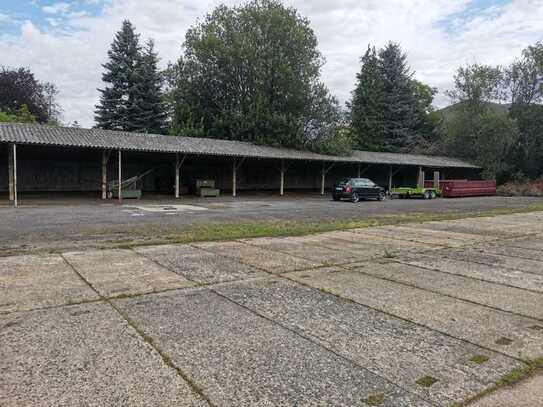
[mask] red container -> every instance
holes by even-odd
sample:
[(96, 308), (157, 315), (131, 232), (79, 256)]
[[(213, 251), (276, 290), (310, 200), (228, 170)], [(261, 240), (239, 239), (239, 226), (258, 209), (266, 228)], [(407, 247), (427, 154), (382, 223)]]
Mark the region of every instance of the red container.
[[(468, 180), (466, 179), (451, 179), (449, 180), (440, 180), (440, 187), (443, 187), (446, 183), (457, 182), (465, 182)], [(427, 188), (433, 188), (434, 186), (434, 181), (432, 180), (426, 180), (424, 183), (424, 187)]]
[(496, 195), (496, 184), (495, 180), (489, 180), (491, 181), (483, 180), (472, 181), (462, 180), (445, 180), (440, 182), (443, 197), (457, 197), (480, 196), (492, 196)]

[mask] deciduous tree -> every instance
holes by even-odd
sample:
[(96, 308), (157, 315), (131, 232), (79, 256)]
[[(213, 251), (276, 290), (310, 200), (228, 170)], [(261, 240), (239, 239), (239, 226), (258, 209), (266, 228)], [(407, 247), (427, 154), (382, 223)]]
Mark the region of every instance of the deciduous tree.
[(308, 20), (299, 15), (295, 9), (286, 7), (277, 0), (254, 0), (246, 4), (236, 7), (219, 6), (188, 31), (184, 46), (184, 54), (176, 64), (169, 67), (169, 81), (175, 83), (168, 98), (174, 111), (172, 125), (173, 133), (187, 135), (195, 135), (301, 148), (313, 148), (322, 135), (334, 126), (328, 121), (335, 117), (335, 101), (323, 87), (319, 79), (323, 59), (317, 48), (317, 40)]
[(10, 69), (3, 66), (0, 70), (0, 110), (12, 117), (19, 117), (26, 120), (31, 115), (39, 123), (58, 122), (61, 110), (56, 100), (58, 93), (57, 88), (52, 84), (38, 81), (32, 72), (26, 68), (22, 68)]

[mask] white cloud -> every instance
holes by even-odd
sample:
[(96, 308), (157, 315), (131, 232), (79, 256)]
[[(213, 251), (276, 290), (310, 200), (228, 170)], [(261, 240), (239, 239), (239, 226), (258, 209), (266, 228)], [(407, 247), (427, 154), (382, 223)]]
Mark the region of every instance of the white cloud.
[[(518, 56), (523, 47), (542, 39), (543, 0), (515, 0), (474, 15), (464, 13), (470, 6), (470, 0), (320, 0), (284, 0), (309, 18), (319, 40), (319, 47), (328, 62), (323, 68), (323, 78), (331, 90), (343, 101), (348, 100), (359, 66), (359, 58), (369, 43), (381, 46), (390, 40), (399, 42), (408, 54), (410, 63), (418, 78), (443, 91), (450, 88), (454, 71), (459, 65), (475, 62), (494, 64), (506, 64)], [(107, 50), (123, 19), (130, 19), (144, 38), (154, 37), (163, 64), (178, 58), (186, 30), (221, 1), (175, 0), (109, 0), (105, 2), (86, 0), (86, 3), (103, 4), (100, 16), (83, 15), (76, 7), (59, 6), (57, 13), (63, 14), (62, 23), (55, 28), (39, 29), (36, 22), (27, 21), (22, 24), (18, 35), (0, 34), (0, 50), (5, 65), (30, 67), (41, 80), (55, 82), (61, 91), (59, 98), (65, 112), (65, 121), (77, 120), (85, 126), (92, 126), (94, 106), (98, 99), (96, 88), (101, 86), (101, 63), (105, 62)], [(435, 101), (440, 105), (447, 102), (442, 92)]]
[(50, 5), (41, 7), (42, 11), (48, 14), (63, 14), (67, 13), (70, 9), (71, 7), (69, 3), (61, 2), (57, 3), (54, 3)]

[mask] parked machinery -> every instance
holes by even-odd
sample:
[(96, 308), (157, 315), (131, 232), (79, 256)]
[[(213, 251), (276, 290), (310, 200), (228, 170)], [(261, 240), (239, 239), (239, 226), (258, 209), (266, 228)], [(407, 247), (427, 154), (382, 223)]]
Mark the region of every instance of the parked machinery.
[(215, 187), (215, 181), (207, 179), (196, 179), (194, 182), (194, 189), (195, 195), (202, 197), (218, 197), (220, 194), (220, 190)]

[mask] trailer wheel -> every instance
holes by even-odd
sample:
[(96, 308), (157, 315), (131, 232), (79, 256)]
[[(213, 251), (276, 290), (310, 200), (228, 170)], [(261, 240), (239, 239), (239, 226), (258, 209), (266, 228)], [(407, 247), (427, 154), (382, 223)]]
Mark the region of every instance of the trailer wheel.
[(430, 199), (432, 199), (431, 195), (431, 191), (425, 191), (423, 195), (423, 198), (427, 200)]
[(430, 198), (431, 199), (435, 199), (436, 197), (436, 193), (435, 191), (431, 191)]

